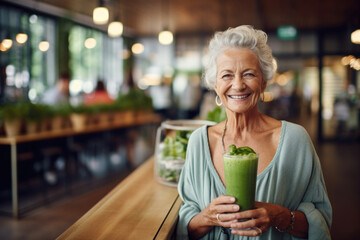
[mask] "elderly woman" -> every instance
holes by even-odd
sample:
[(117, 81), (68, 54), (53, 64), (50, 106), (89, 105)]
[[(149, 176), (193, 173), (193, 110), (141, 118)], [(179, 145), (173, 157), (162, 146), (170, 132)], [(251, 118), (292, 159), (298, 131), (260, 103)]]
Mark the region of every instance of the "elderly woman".
[[(254, 29), (250, 26), (240, 26), (215, 34), (209, 45), (209, 60), (204, 76), (207, 85), (217, 93), (216, 103), (225, 107), (228, 119), (212, 127), (205, 126), (194, 131), (189, 141), (186, 162), (179, 181), (178, 190), (183, 202), (179, 215), (177, 234), (179, 239), (246, 239), (257, 236), (261, 239), (294, 239), (298, 238), (319, 239), (330, 239), (330, 228), (332, 217), (332, 209), (328, 198), (319, 160), (308, 134), (301, 126), (285, 121), (276, 120), (259, 112), (257, 104), (262, 97), (268, 81), (273, 77), (276, 67), (271, 50), (267, 44), (267, 36), (263, 31)], [(238, 146), (248, 146), (255, 150), (259, 155), (256, 195), (256, 201), (252, 210), (241, 211), (233, 196), (226, 196), (223, 160), (222, 156), (231, 144)]]

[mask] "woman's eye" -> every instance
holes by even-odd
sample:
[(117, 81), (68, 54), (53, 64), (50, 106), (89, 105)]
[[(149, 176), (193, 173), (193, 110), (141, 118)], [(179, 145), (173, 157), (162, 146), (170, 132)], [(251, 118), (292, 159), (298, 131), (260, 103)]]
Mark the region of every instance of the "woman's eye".
[(245, 72), (244, 77), (250, 78), (255, 77), (255, 74), (251, 73), (246, 73)]
[(231, 77), (231, 74), (225, 74), (221, 77), (224, 79), (227, 79)]

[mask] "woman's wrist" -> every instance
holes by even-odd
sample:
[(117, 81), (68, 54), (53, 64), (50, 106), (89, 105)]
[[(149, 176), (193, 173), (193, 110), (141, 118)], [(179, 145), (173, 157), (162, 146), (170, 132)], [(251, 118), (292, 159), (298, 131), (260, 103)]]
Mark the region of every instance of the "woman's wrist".
[(293, 230), (294, 229), (295, 219), (295, 211), (288, 210), (289, 215), (290, 217), (287, 225), (283, 226), (285, 225), (279, 226), (275, 226), (276, 229), (280, 232), (289, 232)]

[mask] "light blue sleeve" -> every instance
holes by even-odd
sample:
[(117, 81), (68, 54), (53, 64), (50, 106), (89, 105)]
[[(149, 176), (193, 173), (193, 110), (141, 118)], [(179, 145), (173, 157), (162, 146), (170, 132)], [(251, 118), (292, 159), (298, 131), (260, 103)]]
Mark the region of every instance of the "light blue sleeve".
[(179, 219), (177, 227), (177, 239), (188, 239), (188, 232), (187, 228), (189, 223), (191, 219), (201, 211), (200, 206), (199, 207), (196, 193), (200, 192), (196, 183), (194, 179), (199, 174), (194, 172), (194, 168), (196, 168), (194, 165), (196, 160), (200, 160), (196, 156), (196, 150), (198, 147), (198, 141), (195, 139), (198, 139), (200, 132), (195, 130), (192, 134), (189, 140), (185, 164), (182, 170), (178, 185), (178, 191), (181, 198), (183, 202), (179, 212)]
[(297, 136), (299, 141), (297, 144), (300, 145), (300, 150), (305, 151), (304, 158), (306, 167), (303, 170), (309, 173), (302, 172), (302, 175), (307, 178), (307, 185), (300, 203), (296, 210), (303, 212), (306, 216), (309, 225), (308, 238), (310, 240), (316, 240), (320, 239), (324, 240), (331, 239), (330, 230), (332, 219), (332, 208), (328, 197), (320, 162), (310, 138), (304, 129), (300, 127), (293, 132), (293, 135)]
[(330, 229), (332, 220), (332, 208), (330, 202), (328, 198), (324, 180), (319, 161), (318, 157), (315, 155), (313, 159), (314, 163), (311, 176), (310, 183), (308, 186), (308, 190), (304, 196), (302, 201), (297, 210), (303, 212), (306, 216), (309, 225), (308, 238), (310, 240), (325, 239), (323, 240), (331, 239), (330, 233)]

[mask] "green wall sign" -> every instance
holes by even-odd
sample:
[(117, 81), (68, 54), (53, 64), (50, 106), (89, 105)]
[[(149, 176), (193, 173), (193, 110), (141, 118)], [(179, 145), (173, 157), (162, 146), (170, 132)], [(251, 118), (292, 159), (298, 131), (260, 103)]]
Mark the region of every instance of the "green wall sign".
[(297, 29), (293, 26), (279, 26), (277, 30), (277, 35), (279, 39), (296, 39), (297, 37)]

